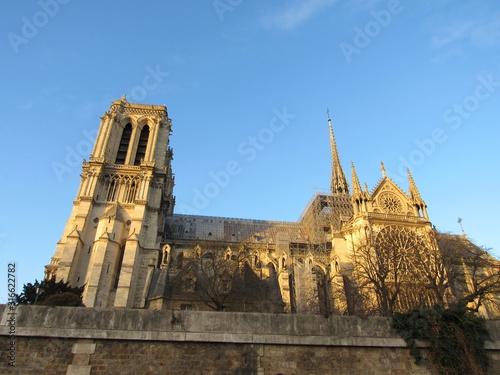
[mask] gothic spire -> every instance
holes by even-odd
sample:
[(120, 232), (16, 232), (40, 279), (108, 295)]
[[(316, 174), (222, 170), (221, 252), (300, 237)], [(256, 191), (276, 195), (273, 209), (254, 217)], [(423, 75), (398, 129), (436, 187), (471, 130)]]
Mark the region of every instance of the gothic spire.
[(353, 192), (353, 196), (357, 195), (361, 195), (362, 191), (360, 183), (356, 172), (355, 167), (353, 162), (351, 162), (352, 183)]
[(328, 109), (328, 120), (330, 135), (331, 152), (332, 162), (331, 187), (332, 194), (338, 193), (349, 194), (349, 186), (347, 182), (346, 178), (341, 166), (336, 144), (334, 136), (333, 129)]

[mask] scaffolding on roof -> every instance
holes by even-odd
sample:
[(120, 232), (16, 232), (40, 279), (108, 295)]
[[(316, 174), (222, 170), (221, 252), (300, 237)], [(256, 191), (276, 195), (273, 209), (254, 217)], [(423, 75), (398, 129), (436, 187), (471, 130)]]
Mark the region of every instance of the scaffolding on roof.
[(344, 222), (348, 221), (353, 216), (353, 211), (351, 201), (349, 194), (340, 193), (334, 194), (327, 194), (315, 192), (302, 213), (298, 221), (302, 223), (310, 243), (319, 243), (331, 241), (333, 233), (341, 230)]

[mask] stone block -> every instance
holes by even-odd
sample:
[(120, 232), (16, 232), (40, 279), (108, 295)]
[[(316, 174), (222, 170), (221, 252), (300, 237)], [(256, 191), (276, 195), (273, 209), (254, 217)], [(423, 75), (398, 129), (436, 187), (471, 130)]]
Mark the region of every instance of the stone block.
[(90, 375), (91, 373), (91, 366), (89, 365), (85, 366), (81, 365), (69, 365), (67, 370), (66, 375)]
[(94, 354), (95, 352), (96, 344), (91, 342), (86, 342), (82, 340), (73, 345), (72, 352), (74, 354)]
[(72, 361), (72, 365), (82, 365), (84, 366), (89, 364), (90, 356), (89, 354), (75, 354)]

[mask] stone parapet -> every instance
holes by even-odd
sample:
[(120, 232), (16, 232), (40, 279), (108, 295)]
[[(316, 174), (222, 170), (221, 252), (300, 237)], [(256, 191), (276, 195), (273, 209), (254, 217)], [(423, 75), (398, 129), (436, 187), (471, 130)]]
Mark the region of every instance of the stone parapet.
[[(324, 317), (316, 315), (273, 314), (197, 311), (161, 311), (130, 309), (111, 309), (33, 306), (18, 306), (17, 311), (16, 332), (17, 336), (77, 338), (171, 341), (192, 341), (267, 344), (364, 346), (405, 347), (405, 343), (391, 328), (390, 318), (367, 318), (336, 316)], [(0, 334), (7, 333), (5, 306), (1, 306)]]
[[(219, 342), (262, 344), (385, 347), (407, 347), (404, 341), (391, 327), (391, 319), (382, 317), (330, 316), (326, 318), (318, 315), (245, 313), (231, 312), (149, 310), (135, 309), (111, 309), (33, 306), (17, 306), (16, 311), (16, 336), (98, 339)], [(491, 339), (487, 344), (489, 349), (500, 350), (500, 320), (487, 321)], [(7, 334), (7, 305), (0, 305), (0, 334)]]
[[(426, 361), (420, 366), (415, 365), (404, 342), (393, 330), (389, 318), (337, 316), (324, 317), (316, 315), (242, 313), (195, 311), (157, 311), (137, 309), (110, 309), (36, 306), (18, 306), (15, 310), (15, 337), (18, 355), (16, 369), (12, 368), (13, 374), (86, 374), (143, 373), (140, 368), (148, 368), (167, 374), (199, 373), (224, 374), (309, 374), (323, 368), (322, 374), (355, 374), (357, 369), (370, 368), (369, 374), (432, 374)], [(491, 341), (487, 343), (492, 364), (490, 374), (499, 374), (500, 352), (500, 321), (487, 321)], [(0, 336), (8, 336), (11, 310), (5, 305), (0, 305)], [(210, 367), (214, 372), (203, 372)]]

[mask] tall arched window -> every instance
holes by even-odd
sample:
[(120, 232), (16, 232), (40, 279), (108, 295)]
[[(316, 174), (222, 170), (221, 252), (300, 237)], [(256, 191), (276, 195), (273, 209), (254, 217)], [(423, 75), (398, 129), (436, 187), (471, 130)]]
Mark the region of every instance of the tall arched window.
[(269, 262), (271, 263), (268, 263), (268, 265), (270, 276), (272, 276), (276, 275), (276, 269), (273, 263)]
[(126, 158), (129, 145), (131, 137), (132, 130), (132, 126), (129, 122), (125, 127), (123, 131), (116, 158), (115, 164), (124, 164)]
[(141, 132), (138, 144), (134, 165), (140, 165), (141, 161), (141, 159), (144, 159), (146, 152), (149, 137), (150, 129), (149, 131), (149, 126), (145, 125), (141, 131)]

